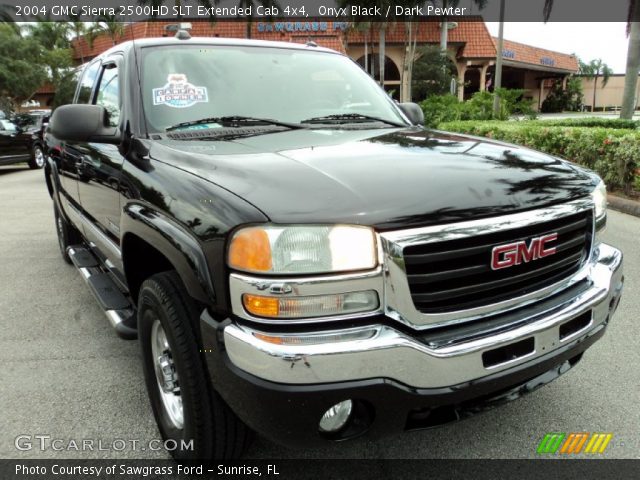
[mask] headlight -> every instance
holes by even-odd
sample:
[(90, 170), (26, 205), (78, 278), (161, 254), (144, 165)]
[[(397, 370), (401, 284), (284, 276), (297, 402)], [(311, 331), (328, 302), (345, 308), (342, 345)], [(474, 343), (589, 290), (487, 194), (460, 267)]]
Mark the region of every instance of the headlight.
[(244, 228), (236, 232), (231, 239), (228, 252), (228, 264), (231, 268), (246, 272), (272, 274), (312, 274), (372, 269), (377, 265), (376, 242), (373, 230), (367, 227), (337, 225), (339, 226), (257, 226)]
[(595, 215), (597, 221), (606, 215), (607, 203), (607, 193), (606, 186), (602, 180), (600, 182), (592, 193), (591, 195), (595, 206)]

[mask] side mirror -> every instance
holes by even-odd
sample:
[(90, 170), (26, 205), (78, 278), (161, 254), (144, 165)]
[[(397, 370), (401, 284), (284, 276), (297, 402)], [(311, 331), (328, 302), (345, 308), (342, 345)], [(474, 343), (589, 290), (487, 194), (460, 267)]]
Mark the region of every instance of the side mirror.
[(50, 118), (48, 128), (50, 133), (59, 140), (78, 142), (92, 142), (118, 144), (121, 142), (121, 138), (117, 135), (117, 128), (108, 126), (108, 115), (106, 109), (99, 105), (71, 104), (58, 107), (53, 113)]
[(421, 108), (418, 104), (414, 103), (406, 102), (408, 103), (399, 103), (398, 106), (409, 120), (415, 125), (424, 125), (424, 113)]

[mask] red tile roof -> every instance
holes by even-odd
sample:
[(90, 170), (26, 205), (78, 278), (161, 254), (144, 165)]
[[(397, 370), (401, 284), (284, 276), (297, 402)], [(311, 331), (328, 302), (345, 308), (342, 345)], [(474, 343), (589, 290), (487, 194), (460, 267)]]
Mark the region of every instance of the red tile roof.
[[(449, 31), (448, 43), (460, 46), (459, 57), (464, 58), (495, 58), (495, 47), (484, 22), (479, 18), (477, 21), (460, 21), (457, 26)], [(334, 31), (320, 32), (313, 32), (308, 35), (297, 32), (259, 32), (257, 22), (253, 22), (251, 38), (286, 41), (306, 41), (310, 39), (322, 46), (345, 52), (343, 36), (348, 43), (364, 43), (364, 33), (352, 30), (346, 34)], [(239, 38), (246, 37), (246, 24), (241, 22), (221, 21), (214, 24), (207, 22), (192, 22), (191, 35), (196, 36), (213, 36)], [(165, 34), (164, 26), (172, 22), (139, 22), (126, 25), (122, 34), (115, 43), (119, 43), (136, 38), (158, 37)], [(91, 49), (84, 37), (74, 41), (75, 58), (91, 58), (110, 48), (114, 43), (107, 34), (101, 34), (93, 42)], [(414, 26), (418, 42), (438, 44), (440, 37), (440, 27), (438, 22), (414, 22)], [(394, 23), (387, 26), (386, 39), (388, 43), (404, 43), (405, 33), (405, 23)], [(377, 31), (374, 26), (372, 34), (378, 36)]]
[[(504, 40), (503, 47), (503, 58), (506, 60), (519, 63), (535, 65), (544, 68), (564, 70), (577, 73), (579, 69), (579, 63), (576, 56), (553, 51), (524, 44), (508, 40)], [(496, 45), (499, 39), (494, 38)]]
[[(481, 17), (472, 17), (463, 21), (457, 22), (457, 26), (449, 30), (448, 41), (450, 45), (458, 47), (457, 58), (462, 59), (493, 59), (496, 55), (496, 44)], [(346, 33), (340, 31), (312, 32), (308, 35), (300, 32), (274, 32), (258, 31), (258, 21), (251, 24), (251, 38), (262, 39), (301, 42), (312, 40), (322, 46), (345, 52), (345, 44), (355, 44), (364, 43), (366, 33), (352, 29)], [(508, 61), (575, 72), (578, 70), (578, 59), (573, 56), (506, 40), (504, 50), (509, 53), (504, 58)], [(246, 37), (246, 23), (233, 21), (222, 21), (214, 23), (201, 21), (192, 23), (191, 35), (196, 36), (211, 36), (241, 38)], [(125, 25), (123, 34), (114, 41), (118, 43), (136, 38), (158, 37), (165, 35), (164, 27), (172, 22), (138, 22)], [(101, 34), (94, 40), (91, 49), (84, 37), (73, 42), (76, 59), (94, 57), (111, 47), (115, 43), (107, 34)], [(427, 43), (438, 44), (440, 39), (440, 23), (436, 21), (413, 22), (414, 33), (419, 43)], [(406, 28), (404, 21), (387, 24), (386, 41), (390, 44), (404, 43)], [(378, 37), (378, 24), (374, 23), (369, 35)]]
[[(278, 32), (258, 32), (257, 21), (251, 24), (251, 38), (255, 39), (300, 42), (312, 40), (321, 46), (334, 49), (338, 51), (345, 52), (344, 46), (339, 34), (328, 32), (317, 32), (307, 35), (300, 33)], [(192, 22), (191, 36), (241, 38), (246, 37), (246, 23), (233, 21), (221, 21), (214, 24), (207, 22)], [(139, 22), (126, 25), (121, 36), (116, 39), (115, 44), (130, 40), (134, 38), (143, 38), (160, 37), (166, 35), (165, 26), (176, 22)], [(103, 33), (96, 37), (90, 48), (86, 38), (81, 38), (72, 42), (74, 49), (74, 56), (78, 61), (82, 56), (85, 60), (94, 57), (112, 47), (115, 43), (108, 35)]]
[[(459, 46), (458, 57), (467, 59), (486, 58), (496, 58), (496, 49), (485, 23), (478, 16), (477, 20), (468, 20), (457, 22), (457, 26), (448, 31), (448, 44)], [(419, 43), (432, 43), (436, 46), (440, 41), (440, 23), (435, 21), (427, 22), (413, 22), (414, 33)], [(395, 23), (387, 26), (385, 37), (387, 43), (405, 43), (405, 23)], [(347, 34), (348, 43), (364, 43), (364, 32), (352, 31)], [(370, 35), (378, 36), (378, 32), (375, 28)]]
[(36, 94), (53, 94), (55, 93), (55, 89), (54, 85), (48, 82), (47, 82), (37, 90)]

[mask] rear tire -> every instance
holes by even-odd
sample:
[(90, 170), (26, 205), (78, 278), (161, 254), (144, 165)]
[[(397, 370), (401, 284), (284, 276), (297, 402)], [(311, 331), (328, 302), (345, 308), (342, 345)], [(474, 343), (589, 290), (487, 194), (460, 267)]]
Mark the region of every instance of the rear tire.
[[(170, 452), (176, 460), (201, 459), (237, 459), (243, 452), (251, 437), (251, 432), (236, 416), (213, 389), (200, 351), (197, 332), (199, 312), (194, 302), (188, 294), (176, 272), (164, 272), (152, 276), (142, 284), (139, 295), (138, 308), (138, 330), (143, 359), (144, 376), (151, 404), (157, 424), (163, 439), (174, 441), (177, 448)], [(180, 448), (191, 443), (191, 448)]]
[(54, 215), (57, 234), (59, 247), (63, 258), (67, 263), (72, 264), (71, 260), (67, 252), (67, 248), (70, 246), (77, 245), (82, 242), (82, 238), (79, 232), (63, 218), (56, 204), (54, 202)]
[(28, 163), (28, 164), (31, 169), (40, 169), (44, 167), (45, 163), (45, 158), (44, 153), (42, 149), (38, 144), (32, 147), (31, 158)]

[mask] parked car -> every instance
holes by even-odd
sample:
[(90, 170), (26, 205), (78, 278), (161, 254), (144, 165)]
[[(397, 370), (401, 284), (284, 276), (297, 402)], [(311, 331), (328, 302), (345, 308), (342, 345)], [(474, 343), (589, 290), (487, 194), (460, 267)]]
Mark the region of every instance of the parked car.
[(213, 38), (192, 38), (182, 30), (176, 37), (120, 43), (85, 66), (72, 104), (55, 109), (48, 132), (46, 173), (62, 256), (77, 267), (120, 337), (138, 339), (149, 398), (162, 438), (176, 440), (175, 458), (230, 458), (242, 454), (253, 430), (276, 442), (299, 446), (426, 428), (463, 418), (535, 390), (577, 365), (584, 352), (605, 333), (620, 300), (623, 283), (621, 251), (600, 241), (606, 221), (606, 189), (595, 173), (549, 155), (497, 141), (423, 129), (422, 112), (416, 104), (396, 104), (367, 74), (346, 56), (314, 45)]
[(50, 110), (38, 110), (14, 115), (9, 121), (4, 114), (0, 121), (0, 164), (9, 164), (27, 162), (30, 168), (35, 169), (41, 168), (45, 165), (44, 149), (44, 132), (48, 123)]

